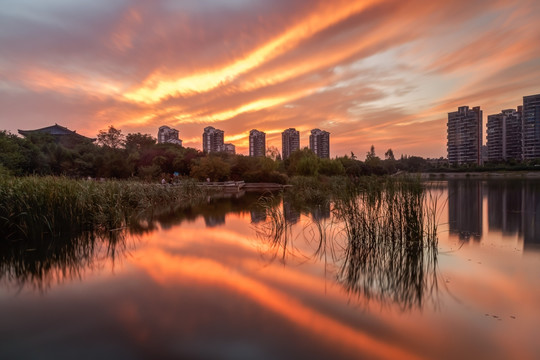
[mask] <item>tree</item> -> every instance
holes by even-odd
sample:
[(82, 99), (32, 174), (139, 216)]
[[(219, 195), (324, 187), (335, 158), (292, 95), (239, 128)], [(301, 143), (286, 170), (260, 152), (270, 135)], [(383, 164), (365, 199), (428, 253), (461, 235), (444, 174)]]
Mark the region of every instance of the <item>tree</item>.
[(285, 161), (287, 172), (289, 176), (300, 175), (307, 176), (316, 175), (318, 168), (318, 158), (312, 150), (306, 147), (303, 149), (294, 151)]
[(204, 180), (208, 178), (212, 181), (223, 181), (227, 180), (230, 174), (230, 165), (219, 157), (211, 155), (200, 159), (199, 164), (194, 165), (191, 170), (191, 176), (200, 180)]
[(266, 151), (266, 156), (271, 159), (275, 161), (277, 160), (281, 160), (281, 157), (278, 149), (274, 146), (269, 146)]
[(131, 133), (126, 136), (125, 146), (128, 151), (140, 150), (143, 149), (148, 148), (156, 144), (156, 139), (152, 137), (152, 136), (148, 134), (135, 133)]
[(393, 160), (391, 161), (395, 160), (395, 158), (393, 152), (391, 148), (390, 148), (386, 151), (385, 155), (385, 159), (388, 160)]
[(98, 144), (107, 147), (114, 149), (120, 148), (120, 147), (124, 146), (124, 136), (121, 132), (121, 130), (115, 128), (112, 124), (107, 131), (103, 130), (100, 130), (97, 136), (97, 140)]
[(366, 154), (366, 157), (365, 162), (367, 163), (374, 160), (376, 157), (377, 159), (375, 152), (374, 145), (371, 145), (370, 152), (369, 150)]
[(324, 159), (320, 159), (319, 164), (319, 171), (318, 169), (319, 174), (330, 176), (340, 175), (344, 175), (345, 173), (345, 169), (342, 163), (338, 160)]

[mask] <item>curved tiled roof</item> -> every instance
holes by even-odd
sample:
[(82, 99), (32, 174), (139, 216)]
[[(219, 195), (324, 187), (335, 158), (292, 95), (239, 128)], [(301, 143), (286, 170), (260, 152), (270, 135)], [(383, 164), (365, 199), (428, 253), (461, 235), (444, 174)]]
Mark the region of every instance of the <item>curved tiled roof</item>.
[(18, 133), (24, 136), (27, 136), (33, 133), (46, 133), (50, 134), (54, 136), (59, 136), (70, 135), (86, 139), (91, 141), (95, 141), (95, 138), (89, 138), (85, 136), (76, 133), (76, 131), (69, 130), (68, 128), (56, 124), (51, 126), (39, 129), (31, 130), (18, 130)]

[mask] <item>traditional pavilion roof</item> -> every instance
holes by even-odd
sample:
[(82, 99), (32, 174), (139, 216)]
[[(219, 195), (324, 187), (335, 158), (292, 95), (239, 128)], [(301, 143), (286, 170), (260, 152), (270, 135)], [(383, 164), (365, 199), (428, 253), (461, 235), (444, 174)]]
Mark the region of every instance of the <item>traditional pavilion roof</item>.
[(46, 133), (52, 135), (56, 137), (62, 137), (67, 135), (74, 136), (74, 137), (91, 141), (95, 141), (95, 138), (89, 138), (79, 134), (74, 131), (68, 129), (68, 128), (56, 124), (51, 126), (39, 129), (33, 130), (18, 130), (18, 133), (25, 137), (37, 133)]

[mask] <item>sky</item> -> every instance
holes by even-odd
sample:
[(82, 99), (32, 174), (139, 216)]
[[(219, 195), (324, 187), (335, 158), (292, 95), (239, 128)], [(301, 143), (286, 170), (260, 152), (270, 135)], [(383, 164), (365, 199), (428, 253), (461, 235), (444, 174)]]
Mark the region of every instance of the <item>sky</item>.
[(156, 136), (159, 126), (166, 125), (178, 129), (185, 146), (201, 149), (203, 128), (210, 125), (225, 131), (225, 141), (235, 144), (237, 153), (248, 154), (248, 135), (251, 128), (266, 132), (267, 145), (281, 149), (281, 132), (291, 126), (299, 130), (301, 147), (308, 146), (310, 129), (318, 128), (330, 132), (331, 157), (354, 153), (362, 160), (372, 144), (380, 157), (390, 147), (397, 156), (402, 154), (429, 157), (446, 157), (446, 115), (460, 106), (481, 106), (485, 116), (521, 105), (523, 96), (540, 93), (540, 1), (456, 0), (449, 1), (403, 0), (198, 0), (194, 1), (154, 0), (87, 0), (0, 0), (0, 128), (12, 132), (41, 128), (57, 123), (90, 137), (112, 125), (124, 134), (141, 132)]

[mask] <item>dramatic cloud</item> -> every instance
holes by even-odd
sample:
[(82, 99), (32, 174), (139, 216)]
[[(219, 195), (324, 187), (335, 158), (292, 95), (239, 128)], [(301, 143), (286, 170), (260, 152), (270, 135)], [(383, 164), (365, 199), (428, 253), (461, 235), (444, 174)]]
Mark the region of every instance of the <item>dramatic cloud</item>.
[(168, 125), (178, 129), (185, 145), (200, 148), (202, 129), (209, 124), (224, 130), (226, 139), (235, 143), (239, 153), (247, 153), (247, 133), (254, 128), (267, 132), (267, 145), (280, 147), (280, 131), (292, 126), (301, 131), (301, 146), (307, 145), (309, 129), (321, 128), (331, 132), (331, 156), (353, 153), (362, 155), (374, 144), (379, 155), (391, 146), (395, 153), (437, 157), (446, 155), (446, 113), (462, 105), (481, 105), (486, 115), (519, 105), (523, 96), (540, 92), (540, 49), (537, 45), (540, 34), (540, 6), (537, 1), (454, 1), (450, 2), (381, 0), (347, 1), (278, 0), (268, 1), (127, 1), (121, 2), (95, 1), (87, 4), (65, 1), (7, 0), (0, 11), (0, 126), (10, 131), (43, 127), (58, 123), (90, 136), (112, 124), (126, 132), (144, 132), (155, 135), (159, 126)]

